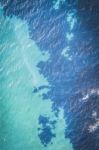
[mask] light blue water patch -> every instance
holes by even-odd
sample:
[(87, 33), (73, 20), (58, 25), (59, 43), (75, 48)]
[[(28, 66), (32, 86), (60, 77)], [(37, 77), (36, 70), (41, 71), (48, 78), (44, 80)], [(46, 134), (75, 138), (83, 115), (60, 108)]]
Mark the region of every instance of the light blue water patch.
[(54, 0), (53, 3), (53, 7), (56, 11), (57, 10), (60, 8), (60, 4), (66, 1), (64, 0)]
[(71, 31), (73, 29), (77, 21), (77, 20), (75, 12), (69, 12), (67, 15), (67, 21), (69, 25)]
[(33, 149), (33, 147), (39, 150), (42, 146), (38, 137), (38, 131), (37, 129), (39, 125), (38, 122), (38, 118), (40, 114), (45, 115), (49, 115), (54, 113), (51, 113), (51, 105), (52, 105), (51, 101), (48, 101), (44, 102), (40, 93), (34, 94), (32, 93), (33, 87), (35, 87), (43, 85), (48, 85), (48, 83), (46, 79), (40, 74), (38, 69), (36, 66), (38, 62), (42, 60), (44, 61), (48, 58), (48, 54), (46, 56), (42, 54), (37, 46), (33, 41), (29, 39), (28, 30), (26, 23), (21, 21), (14, 17), (12, 19), (6, 18), (6, 20), (3, 16), (3, 12), (1, 10), (0, 15), (0, 21), (1, 25), (0, 32), (0, 72), (0, 98), (1, 96), (0, 106), (3, 106), (3, 109), (0, 109), (0, 114), (2, 114), (1, 118), (2, 122), (0, 128), (0, 147), (2, 147), (2, 150), (8, 149), (9, 150), (13, 149), (14, 150), (18, 150), (22, 149), (27, 150)]
[(68, 60), (72, 60), (72, 56), (69, 54), (70, 50), (70, 47), (68, 45), (67, 47), (63, 49), (61, 55), (63, 56)]
[[(52, 104), (51, 100), (44, 101), (42, 97), (42, 92), (33, 93), (33, 88), (43, 86), (50, 86), (47, 80), (38, 70), (37, 65), (40, 61), (47, 61), (50, 57), (49, 53), (42, 53), (37, 45), (29, 37), (29, 33), (27, 24), (19, 19), (15, 17), (10, 18), (4, 17), (2, 9), (0, 9), (0, 123), (0, 148), (3, 150), (34, 150), (32, 149), (41, 150), (55, 150), (57, 146), (57, 150), (66, 150), (64, 149), (73, 150), (72, 145), (69, 140), (64, 138), (64, 132), (66, 126), (62, 110), (60, 110), (60, 114), (57, 120), (56, 127), (53, 131), (56, 135), (56, 138), (52, 139), (53, 144), (49, 143), (47, 147), (43, 146), (38, 136), (38, 130), (39, 126), (38, 119), (40, 115), (46, 116), (51, 118), (52, 120), (55, 119), (55, 115), (52, 111)], [(47, 93), (47, 90), (43, 91)]]
[(66, 35), (67, 40), (70, 41), (73, 39), (74, 35), (72, 32), (67, 32)]

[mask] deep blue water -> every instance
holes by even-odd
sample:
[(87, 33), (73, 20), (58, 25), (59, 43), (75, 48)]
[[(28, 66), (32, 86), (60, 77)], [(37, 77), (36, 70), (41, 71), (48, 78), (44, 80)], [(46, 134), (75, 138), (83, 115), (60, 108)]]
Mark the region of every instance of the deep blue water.
[[(64, 117), (66, 121), (67, 125), (67, 129), (63, 136), (68, 137), (73, 145), (74, 150), (99, 150), (99, 127), (94, 132), (90, 133), (87, 128), (90, 124), (94, 124), (94, 120), (91, 116), (92, 112), (96, 111), (99, 117), (99, 95), (95, 93), (90, 95), (87, 101), (83, 101), (83, 95), (87, 93), (92, 89), (99, 89), (99, 0), (66, 0), (60, 3), (59, 9), (54, 9), (52, 0), (20, 0), (11, 1), (13, 0), (4, 1), (6, 0), (1, 0), (1, 4), (4, 10), (4, 15), (12, 17), (13, 15), (17, 16), (23, 20), (26, 20), (28, 24), (30, 33), (30, 37), (35, 41), (42, 51), (49, 51), (51, 58), (46, 62), (41, 61), (38, 65), (39, 70), (40, 68), (40, 73), (44, 75), (47, 79), (51, 86), (47, 88), (51, 89), (47, 93), (43, 95), (44, 100), (51, 99), (53, 103), (52, 111), (58, 116), (59, 108), (64, 108)], [(44, 118), (44, 116), (39, 116), (39, 124), (43, 125), (42, 133), (38, 135), (42, 143), (46, 146), (55, 135), (51, 132), (50, 127), (46, 124), (52, 124), (54, 129), (55, 121), (50, 122), (48, 118)], [(67, 14), (70, 14), (73, 13), (73, 18), (76, 18), (76, 23), (71, 30), (67, 19)], [(61, 54), (64, 48), (69, 47), (68, 57), (67, 59)], [(46, 87), (39, 87), (39, 89), (35, 89), (34, 93)], [(69, 40), (70, 34), (73, 34), (73, 38)], [(66, 39), (66, 34), (69, 35)]]

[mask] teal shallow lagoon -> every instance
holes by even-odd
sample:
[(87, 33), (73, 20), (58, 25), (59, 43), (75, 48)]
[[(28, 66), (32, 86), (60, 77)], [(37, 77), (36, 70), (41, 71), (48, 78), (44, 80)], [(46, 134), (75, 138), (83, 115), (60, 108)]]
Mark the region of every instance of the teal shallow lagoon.
[(42, 145), (38, 136), (38, 129), (39, 125), (38, 120), (39, 116), (42, 115), (50, 117), (52, 120), (55, 116), (51, 109), (52, 103), (50, 99), (48, 101), (44, 101), (42, 97), (42, 93), (39, 92), (35, 94), (33, 92), (32, 94), (33, 88), (38, 87), (41, 85), (49, 85), (49, 84), (42, 74), (40, 74), (38, 69), (36, 65), (41, 61), (46, 61), (50, 57), (48, 53), (42, 53), (39, 48), (34, 41), (29, 38), (28, 27), (26, 23), (15, 17), (10, 18), (4, 17), (2, 9), (0, 9), (0, 125), (0, 146), (2, 150), (30, 150), (34, 149), (39, 150), (55, 150), (57, 146), (57, 150), (73, 150), (72, 146), (69, 141), (69, 139), (66, 140), (64, 137), (65, 123), (63, 115), (63, 110), (60, 110), (59, 118), (57, 120), (56, 128), (52, 132), (56, 134), (56, 137), (52, 139), (53, 144), (50, 143), (46, 148)]

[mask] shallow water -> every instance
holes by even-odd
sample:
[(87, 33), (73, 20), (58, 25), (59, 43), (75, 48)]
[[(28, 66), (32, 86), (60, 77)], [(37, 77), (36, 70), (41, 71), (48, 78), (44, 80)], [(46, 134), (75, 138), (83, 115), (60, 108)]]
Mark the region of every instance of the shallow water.
[(0, 99), (1, 97), (0, 106), (0, 124), (1, 122), (0, 131), (0, 148), (6, 150), (16, 149), (53, 150), (98, 150), (99, 148), (99, 73), (99, 1), (97, 0), (54, 0), (6, 0), (1, 0), (0, 3), (3, 9), (0, 9)]
[[(16, 17), (9, 18), (3, 16), (3, 11), (4, 10), (0, 9), (0, 123), (0, 146), (2, 150), (34, 150), (32, 149), (41, 150), (55, 150), (57, 146), (57, 150), (73, 150), (72, 145), (69, 140), (70, 139), (65, 139), (64, 135), (65, 127), (65, 122), (63, 114), (63, 110), (61, 108), (58, 119), (52, 111), (51, 106), (52, 108), (52, 103), (50, 99), (44, 102), (42, 95), (42, 91), (38, 91), (37, 93), (33, 93), (33, 89), (37, 88), (43, 85), (50, 86), (47, 80), (39, 71), (37, 65), (40, 61), (44, 61), (48, 60), (50, 56), (49, 53), (41, 52), (39, 48), (34, 41), (29, 38), (28, 26), (25, 21), (22, 21)], [(52, 132), (56, 134), (56, 137), (52, 139), (50, 143), (45, 147), (41, 142), (39, 138), (38, 133), (39, 133), (38, 128), (42, 127), (38, 121), (40, 115), (42, 115), (51, 118), (51, 120), (57, 120), (57, 122), (54, 129), (51, 128)], [(49, 90), (47, 89), (43, 90), (43, 94)]]

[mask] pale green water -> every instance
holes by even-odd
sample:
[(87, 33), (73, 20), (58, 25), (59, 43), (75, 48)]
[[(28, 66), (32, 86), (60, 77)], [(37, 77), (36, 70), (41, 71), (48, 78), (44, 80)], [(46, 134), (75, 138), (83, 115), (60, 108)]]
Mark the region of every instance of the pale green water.
[(28, 28), (25, 22), (21, 21), (21, 20), (14, 17), (12, 19), (8, 18), (9, 17), (4, 18), (2, 9), (0, 9), (0, 144), (1, 150), (57, 150), (73, 150), (72, 146), (70, 143), (68, 138), (67, 141), (64, 137), (65, 123), (63, 116), (63, 110), (60, 110), (59, 118), (58, 118), (55, 130), (53, 133), (56, 133), (56, 138), (53, 138), (53, 144), (49, 144), (46, 148), (42, 145), (40, 140), (38, 137), (38, 132), (37, 128), (39, 127), (38, 120), (39, 116), (42, 115), (50, 117), (51, 119), (55, 118), (54, 113), (51, 112), (51, 107), (52, 105), (51, 100), (43, 101), (42, 97), (42, 93), (33, 94), (32, 92), (34, 87), (37, 87), (41, 85), (50, 85), (47, 81), (39, 72), (36, 66), (39, 61), (42, 60), (46, 61), (50, 57), (48, 53), (42, 54), (37, 45), (33, 41), (29, 39)]

